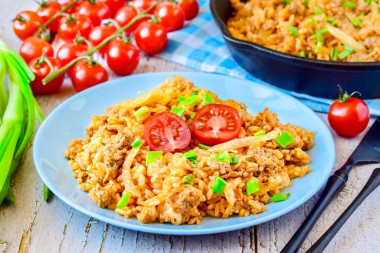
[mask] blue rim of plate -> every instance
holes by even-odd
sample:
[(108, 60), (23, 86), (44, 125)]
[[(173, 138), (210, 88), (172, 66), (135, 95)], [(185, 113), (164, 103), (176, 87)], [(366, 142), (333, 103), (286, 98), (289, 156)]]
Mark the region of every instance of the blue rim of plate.
[[(255, 82), (219, 74), (214, 74), (202, 72), (153, 72), (124, 77), (101, 84), (74, 95), (55, 108), (46, 118), (39, 128), (35, 136), (33, 146), (33, 158), (36, 169), (43, 182), (54, 194), (70, 206), (85, 214), (101, 221), (121, 227), (138, 231), (151, 233), (173, 235), (192, 235), (211, 234), (232, 231), (249, 227), (269, 221), (279, 217), (297, 208), (308, 200), (320, 190), (327, 180), (332, 171), (335, 160), (335, 147), (333, 139), (329, 129), (319, 117), (316, 113), (295, 98), (283, 93), (280, 91)], [(164, 228), (160, 227), (161, 223), (141, 224), (134, 224), (106, 217), (83, 206), (74, 202), (67, 196), (63, 194), (53, 185), (44, 172), (39, 156), (38, 143), (43, 136), (44, 130), (50, 123), (53, 114), (59, 114), (66, 106), (79, 97), (84, 97), (87, 95), (122, 81), (126, 81), (129, 79), (135, 80), (153, 77), (157, 77), (157, 85), (165, 81), (167, 77), (173, 75), (180, 75), (188, 79), (192, 80), (192, 76), (211, 78), (218, 78), (222, 77), (227, 79), (254, 84), (256, 89), (257, 87), (266, 89), (285, 97), (299, 106), (318, 119), (322, 128), (317, 130), (329, 133), (325, 140), (330, 151), (330, 156), (326, 165), (324, 177), (320, 179), (318, 185), (308, 192), (301, 198), (295, 200), (280, 211), (266, 215), (256, 220), (254, 213), (247, 217), (234, 217), (237, 219), (249, 219), (243, 222), (236, 222), (234, 224), (208, 228), (206, 227), (199, 228), (200, 225), (184, 225), (176, 226), (169, 224)], [(67, 164), (67, 166), (71, 172), (71, 167)], [(266, 210), (261, 214), (266, 214)], [(130, 219), (122, 218), (126, 221)], [(220, 218), (210, 218), (214, 220)], [(114, 101), (116, 103), (122, 101)], [(157, 227), (153, 226), (157, 224)]]

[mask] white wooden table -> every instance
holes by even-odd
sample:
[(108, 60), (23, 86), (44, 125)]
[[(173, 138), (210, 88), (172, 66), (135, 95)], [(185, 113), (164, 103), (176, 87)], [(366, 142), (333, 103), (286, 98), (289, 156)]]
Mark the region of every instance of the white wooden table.
[[(171, 236), (151, 234), (124, 229), (95, 220), (75, 210), (56, 197), (49, 203), (45, 203), (43, 199), (43, 184), (35, 169), (32, 158), (31, 142), (23, 158), (21, 165), (15, 175), (13, 182), (13, 189), (17, 199), (14, 204), (0, 207), (0, 252), (147, 252), (279, 252), (297, 229), (313, 206), (318, 196), (315, 196), (299, 208), (279, 218), (257, 226), (232, 232), (211, 235), (197, 236)], [(364, 202), (351, 217), (327, 247), (325, 252), (380, 252), (380, 204), (379, 199), (380, 189), (376, 189)], [(367, 165), (354, 168), (345, 188), (325, 211), (303, 245), (302, 252), (308, 249), (340, 215), (359, 192), (369, 177), (376, 165)], [(14, 34), (10, 20), (21, 10), (36, 8), (33, 0), (0, 0), (0, 38), (17, 51), (21, 43)], [(336, 150), (336, 161), (334, 169), (338, 169), (344, 163), (363, 137), (363, 134), (351, 139), (342, 138), (333, 133)], [(135, 73), (162, 71), (190, 70), (179, 65), (156, 58), (150, 58), (143, 56)], [(58, 105), (75, 93), (66, 79), (64, 85), (59, 94), (37, 97), (43, 111), (47, 115)], [(322, 119), (327, 122), (325, 114), (319, 114)]]

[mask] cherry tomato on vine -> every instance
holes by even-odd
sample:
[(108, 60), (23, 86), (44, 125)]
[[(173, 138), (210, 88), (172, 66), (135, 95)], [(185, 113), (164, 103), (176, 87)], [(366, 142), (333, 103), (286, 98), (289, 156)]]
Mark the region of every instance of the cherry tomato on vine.
[(100, 2), (104, 2), (109, 8), (111, 12), (111, 16), (113, 17), (118, 10), (125, 5), (126, 1), (127, 0), (99, 0)]
[(72, 70), (71, 79), (74, 89), (79, 92), (108, 80), (108, 73), (100, 64), (93, 61), (90, 62), (86, 60), (83, 60), (78, 62), (73, 66)]
[(100, 25), (102, 20), (111, 18), (111, 12), (109, 8), (105, 3), (94, 0), (87, 0), (89, 1), (85, 1), (78, 6), (77, 13), (84, 15), (90, 18), (93, 25), (96, 26)]
[(198, 0), (181, 0), (180, 4), (179, 2), (179, 7), (182, 8), (185, 14), (185, 16), (186, 20), (190, 20), (196, 17), (199, 11), (199, 5), (197, 1)]
[(111, 70), (117, 74), (123, 76), (131, 74), (136, 68), (139, 62), (139, 52), (137, 48), (130, 42), (125, 42), (120, 39), (116, 39), (111, 41), (108, 47), (106, 55), (107, 63)]
[[(91, 31), (88, 38), (90, 42), (93, 46), (97, 46), (99, 44), (105, 39), (113, 34), (117, 29), (113, 24), (102, 24), (102, 25), (94, 27)], [(105, 53), (108, 46), (107, 44), (106, 46), (105, 46), (99, 50), (99, 52), (102, 56)]]
[(158, 53), (162, 51), (166, 46), (168, 42), (167, 33), (165, 29), (162, 25), (154, 23), (150, 21), (145, 21), (138, 25), (134, 34), (136, 43), (139, 48), (143, 51), (149, 54), (153, 55)]
[[(157, 2), (157, 0), (134, 0), (134, 7), (138, 9), (141, 12), (145, 11)], [(154, 12), (154, 8), (148, 13), (153, 14)]]
[[(114, 17), (114, 19), (120, 27), (123, 27), (129, 23), (132, 19), (138, 15), (138, 13), (135, 7), (131, 6), (124, 6), (117, 11)], [(141, 19), (138, 21), (126, 30), (126, 33), (129, 34), (135, 30), (139, 23), (141, 23), (143, 19)]]
[(84, 37), (88, 37), (89, 34), (92, 28), (92, 24), (90, 19), (86, 16), (78, 14), (74, 14), (67, 17), (65, 16), (61, 18), (58, 30), (58, 35), (64, 40), (68, 42), (73, 42), (73, 41), (76, 37), (78, 34)]
[(51, 69), (49, 65), (46, 61), (46, 59), (50, 62), (54, 69), (57, 70), (61, 67), (58, 62), (55, 58), (46, 57), (48, 58), (43, 57), (37, 58), (32, 60), (29, 64), (30, 69), (35, 74), (35, 78), (31, 83), (30, 81), (30, 86), (34, 94), (49, 94), (54, 93), (58, 91), (62, 85), (64, 78), (64, 73), (51, 81), (45, 85), (42, 83), (42, 79), (43, 79), (50, 73)]
[(185, 20), (185, 16), (184, 12), (179, 6), (175, 6), (173, 3), (169, 2), (162, 2), (156, 6), (155, 13), (159, 20), (161, 25), (165, 27), (166, 31), (169, 32), (181, 29), (183, 27)]
[[(64, 44), (58, 49), (56, 57), (62, 67), (63, 67), (73, 60), (83, 55), (88, 50), (88, 46), (84, 44)], [(71, 72), (72, 68), (71, 68), (66, 72), (71, 76)]]
[(339, 99), (334, 102), (330, 107), (328, 114), (328, 118), (330, 125), (339, 135), (347, 137), (351, 137), (355, 136), (360, 133), (365, 129), (368, 124), (370, 117), (369, 109), (366, 103), (361, 99), (356, 97), (352, 97), (356, 92), (352, 93), (351, 95), (346, 92), (343, 93), (342, 89), (339, 85), (340, 94), (339, 92)]
[(23, 41), (22, 45), (21, 45), (19, 53), (28, 64), (31, 60), (32, 60), (41, 56), (45, 53), (45, 55), (49, 57), (53, 57), (54, 55), (54, 51), (52, 46), (46, 41), (40, 38), (41, 37), (31, 36), (33, 37), (29, 37)]
[(238, 112), (235, 108), (226, 105), (218, 104), (208, 104), (200, 109), (196, 114), (193, 120), (192, 127), (194, 134), (198, 140), (207, 145), (214, 145), (229, 141), (233, 139), (238, 137), (241, 130), (242, 120)]
[[(37, 10), (37, 14), (40, 16), (43, 21), (43, 23), (47, 22), (49, 20), (61, 10), (61, 6), (59, 4), (51, 2), (52, 3), (42, 2)], [(57, 32), (58, 30), (59, 22), (59, 18), (56, 19), (47, 27), (51, 30), (49, 31)]]
[(39, 27), (43, 22), (42, 18), (35, 12), (33, 11), (25, 10), (27, 11), (22, 11), (18, 13), (13, 21), (13, 29), (17, 37), (23, 40), (31, 36), (32, 36), (38, 31)]
[(189, 144), (191, 140), (191, 133), (189, 128), (185, 121), (181, 118), (175, 114), (170, 112), (162, 112), (155, 115), (147, 120), (144, 125), (144, 138), (145, 142), (150, 146), (150, 150), (158, 151), (162, 151), (166, 153), (172, 152), (186, 148)]

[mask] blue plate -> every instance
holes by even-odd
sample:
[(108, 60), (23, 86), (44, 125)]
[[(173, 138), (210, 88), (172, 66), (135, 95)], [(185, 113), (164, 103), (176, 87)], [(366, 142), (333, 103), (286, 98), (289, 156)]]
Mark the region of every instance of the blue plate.
[[(34, 139), (33, 152), (34, 163), (41, 178), (53, 193), (69, 205), (88, 215), (105, 222), (129, 229), (152, 233), (176, 235), (193, 235), (217, 233), (235, 230), (259, 224), (276, 218), (291, 211), (301, 205), (313, 196), (324, 184), (331, 173), (335, 158), (335, 151), (333, 139), (329, 130), (320, 118), (311, 110), (297, 100), (276, 90), (248, 81), (215, 74), (192, 72), (158, 72), (131, 76), (114, 80), (97, 86), (75, 95), (56, 108), (41, 125)], [(261, 214), (244, 217), (233, 216), (227, 219), (221, 219), (209, 217), (204, 218), (201, 225), (185, 225), (175, 226), (171, 224), (142, 224), (136, 219), (127, 219), (117, 214), (112, 210), (101, 209), (89, 198), (87, 193), (79, 189), (68, 161), (63, 154), (71, 139), (81, 139), (85, 137), (85, 130), (91, 121), (91, 116), (104, 114), (105, 109), (118, 102), (138, 96), (137, 92), (142, 90), (147, 92), (166, 80), (168, 76), (175, 74), (182, 75), (201, 88), (206, 88), (218, 94), (221, 99), (233, 99), (245, 103), (250, 113), (255, 114), (267, 107), (277, 113), (281, 122), (295, 124), (307, 129), (316, 131), (315, 140), (315, 145), (308, 153), (311, 159), (312, 172), (301, 178), (292, 180), (292, 185), (283, 191), (292, 193), (287, 201), (267, 204), (267, 210)]]

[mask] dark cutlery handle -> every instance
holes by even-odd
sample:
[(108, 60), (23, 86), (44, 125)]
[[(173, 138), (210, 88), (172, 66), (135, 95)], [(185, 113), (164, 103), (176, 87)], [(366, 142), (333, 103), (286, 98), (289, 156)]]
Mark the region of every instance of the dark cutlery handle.
[(379, 186), (380, 182), (380, 168), (376, 168), (373, 172), (371, 176), (362, 190), (356, 198), (338, 219), (322, 236), (306, 253), (322, 252), (331, 240), (347, 220), (356, 209), (364, 200), (369, 194)]
[(281, 252), (286, 253), (291, 252), (289, 253), (297, 252), (313, 226), (325, 208), (331, 201), (343, 188), (348, 178), (348, 176), (344, 170), (340, 169), (330, 176), (320, 197), (315, 205), (303, 223), (283, 249)]

